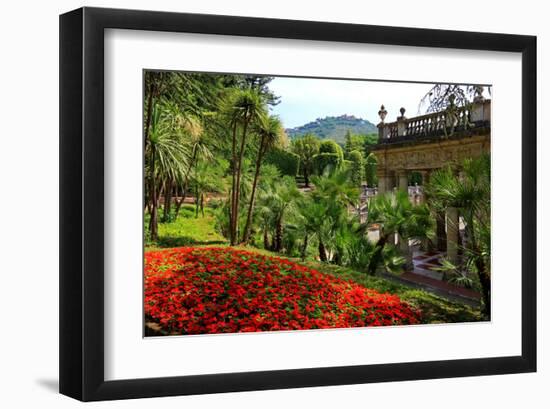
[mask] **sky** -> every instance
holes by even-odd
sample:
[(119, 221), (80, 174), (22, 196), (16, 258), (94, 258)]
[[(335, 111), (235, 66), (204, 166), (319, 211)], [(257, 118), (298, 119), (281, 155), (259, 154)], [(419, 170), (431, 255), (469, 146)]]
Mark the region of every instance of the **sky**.
[(434, 84), (353, 80), (319, 79), (280, 77), (276, 77), (270, 82), (269, 87), (276, 95), (281, 97), (281, 102), (276, 106), (272, 107), (271, 112), (280, 117), (285, 128), (291, 128), (302, 125), (327, 116), (336, 116), (347, 114), (366, 119), (376, 125), (380, 122), (378, 114), (382, 103), (388, 112), (386, 122), (394, 121), (396, 117), (400, 115), (399, 110), (402, 106), (406, 109), (405, 116), (412, 117), (424, 113), (425, 107), (419, 112), (419, 104), (423, 96), (432, 88)]

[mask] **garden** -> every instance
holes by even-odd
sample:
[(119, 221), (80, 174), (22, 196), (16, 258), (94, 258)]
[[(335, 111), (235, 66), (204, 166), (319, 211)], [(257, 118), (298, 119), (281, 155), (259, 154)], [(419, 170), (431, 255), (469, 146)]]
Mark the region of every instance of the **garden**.
[[(145, 76), (144, 121), (145, 148), (144, 191), (144, 310), (146, 335), (176, 335), (299, 330), (482, 321), (489, 319), (490, 247), (490, 164), (488, 156), (462, 163), (460, 177), (452, 167), (440, 169), (425, 187), (430, 203), (413, 203), (406, 192), (398, 190), (365, 198), (365, 188), (377, 188), (377, 158), (370, 150), (377, 141), (377, 135), (353, 133), (350, 129), (331, 138), (330, 133), (342, 119), (353, 125), (355, 117), (330, 117), (330, 126), (321, 137), (310, 132), (289, 136), (280, 118), (270, 112), (281, 100), (268, 86), (274, 77), (147, 71)], [(435, 213), (450, 206), (460, 210), (469, 240), (462, 243), (460, 265), (444, 259), (439, 264), (451, 280), (479, 291), (483, 299), (473, 302), (455, 299), (399, 280), (408, 263), (395, 240), (427, 244), (434, 238)]]

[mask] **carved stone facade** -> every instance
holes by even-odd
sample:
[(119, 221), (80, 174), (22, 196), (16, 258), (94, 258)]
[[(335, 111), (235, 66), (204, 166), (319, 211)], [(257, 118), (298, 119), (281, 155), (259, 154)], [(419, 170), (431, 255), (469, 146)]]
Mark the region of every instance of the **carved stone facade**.
[(477, 157), (484, 153), (490, 152), (490, 133), (468, 137), (461, 139), (439, 139), (425, 143), (398, 145), (385, 144), (374, 147), (372, 151), (376, 156), (378, 161), (377, 172), (379, 177), (392, 176), (397, 171), (418, 171), (439, 169), (447, 165), (457, 165), (465, 159), (470, 158)]
[[(405, 118), (405, 108), (400, 110), (401, 115), (392, 123), (385, 123), (386, 112), (383, 105), (379, 113), (381, 120), (379, 126), (379, 143), (371, 149), (378, 159), (377, 174), (379, 182), (378, 192), (382, 193), (396, 189), (408, 190), (408, 174), (413, 171), (422, 173), (423, 183), (428, 180), (432, 171), (451, 165), (460, 171), (460, 165), (465, 159), (478, 157), (484, 153), (490, 153), (491, 141), (490, 129), (491, 101), (478, 97), (469, 107), (456, 107), (451, 104), (450, 109), (444, 111), (412, 118)], [(437, 219), (438, 240), (435, 241), (439, 250), (446, 250), (451, 261), (456, 261), (457, 251), (459, 216), (456, 209), (447, 209), (447, 214), (440, 215)]]

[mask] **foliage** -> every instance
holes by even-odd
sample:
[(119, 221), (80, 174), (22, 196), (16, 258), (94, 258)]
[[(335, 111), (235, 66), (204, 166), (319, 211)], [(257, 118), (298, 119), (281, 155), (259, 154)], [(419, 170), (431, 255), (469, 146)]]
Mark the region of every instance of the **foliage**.
[[(463, 106), (469, 105), (476, 94), (479, 90), (477, 85), (473, 85), (447, 84), (441, 83), (433, 86), (421, 100), (419, 107), (427, 106), (427, 112), (437, 112), (446, 110), (450, 105)], [(491, 87), (489, 87), (489, 92), (491, 92)]]
[(415, 324), (421, 321), (420, 311), (412, 308), (395, 295), (380, 293), (357, 284), (330, 276), (281, 258), (261, 256), (256, 253), (226, 248), (194, 248), (190, 247), (156, 252), (148, 252), (145, 256), (145, 313), (147, 318), (157, 323), (164, 334), (195, 334), (338, 328)]
[(378, 180), (376, 172), (377, 172), (377, 166), (378, 162), (375, 153), (371, 153), (366, 157), (365, 162), (365, 179), (369, 187), (373, 187), (378, 184)]
[(368, 211), (368, 224), (378, 226), (380, 237), (376, 244), (376, 249), (370, 262), (368, 269), (370, 274), (375, 274), (376, 270), (382, 263), (388, 267), (388, 260), (393, 260), (394, 256), (387, 252), (391, 250), (390, 237), (397, 233), (402, 241), (414, 238), (418, 239), (427, 237), (432, 234), (433, 222), (427, 205), (414, 205), (409, 201), (408, 193), (399, 190), (395, 193), (380, 194), (370, 200)]
[[(184, 205), (181, 207), (180, 218), (174, 218), (172, 222), (159, 224), (159, 238), (155, 241), (146, 240), (147, 247), (152, 248), (174, 247), (201, 244), (221, 244), (226, 243), (226, 240), (218, 231), (215, 224), (215, 217), (211, 208), (206, 208), (204, 217), (195, 218), (195, 209), (193, 205)], [(145, 215), (145, 226), (148, 226), (150, 215)]]
[(265, 159), (265, 163), (274, 165), (278, 168), (282, 175), (285, 175), (294, 177), (297, 175), (300, 163), (300, 157), (296, 154), (292, 152), (278, 148), (276, 148), (271, 150), (266, 154)]
[(295, 128), (291, 128), (286, 130), (291, 139), (295, 139), (308, 134), (315, 134), (321, 139), (331, 139), (342, 145), (344, 145), (346, 133), (349, 131), (355, 134), (363, 135), (377, 132), (376, 126), (367, 120), (355, 117), (352, 115), (342, 115), (340, 116), (330, 116), (323, 118), (319, 118), (314, 121)]
[(299, 138), (294, 139), (292, 142), (291, 149), (299, 158), (299, 172), (304, 178), (305, 186), (309, 188), (309, 178), (314, 172), (314, 157), (319, 153), (320, 141), (314, 134), (309, 133)]
[(330, 153), (325, 152), (317, 154), (313, 158), (313, 167), (316, 175), (321, 175), (327, 173), (331, 173), (339, 169), (343, 162), (341, 156), (336, 153)]
[(485, 313), (490, 316), (491, 272), (491, 241), (490, 226), (491, 204), (491, 168), (489, 155), (485, 154), (478, 158), (464, 160), (459, 170), (448, 167), (431, 174), (430, 181), (426, 188), (435, 208), (441, 210), (449, 208), (457, 208), (464, 219), (466, 234), (466, 245), (462, 247), (464, 258), (462, 266), (451, 266), (450, 270), (467, 271), (472, 271), (477, 274), (482, 290)]
[(371, 150), (373, 146), (378, 144), (378, 134), (376, 133), (372, 133), (364, 136), (364, 153), (365, 157), (368, 157), (371, 152)]
[(350, 180), (353, 185), (359, 187), (361, 186), (364, 176), (364, 162), (362, 153), (358, 150), (354, 150), (349, 153), (349, 160), (351, 161), (350, 174)]

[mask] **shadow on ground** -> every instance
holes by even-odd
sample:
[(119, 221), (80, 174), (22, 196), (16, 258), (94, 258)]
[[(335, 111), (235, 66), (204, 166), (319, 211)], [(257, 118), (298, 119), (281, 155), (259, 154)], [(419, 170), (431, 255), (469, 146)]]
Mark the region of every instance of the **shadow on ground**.
[(59, 383), (58, 379), (52, 379), (37, 379), (36, 382), (38, 385), (47, 390), (54, 393), (59, 393)]
[(191, 237), (185, 236), (163, 236), (158, 239), (156, 245), (159, 247), (180, 247), (196, 245), (220, 245), (227, 244), (227, 241), (221, 240), (215, 240), (197, 241)]

